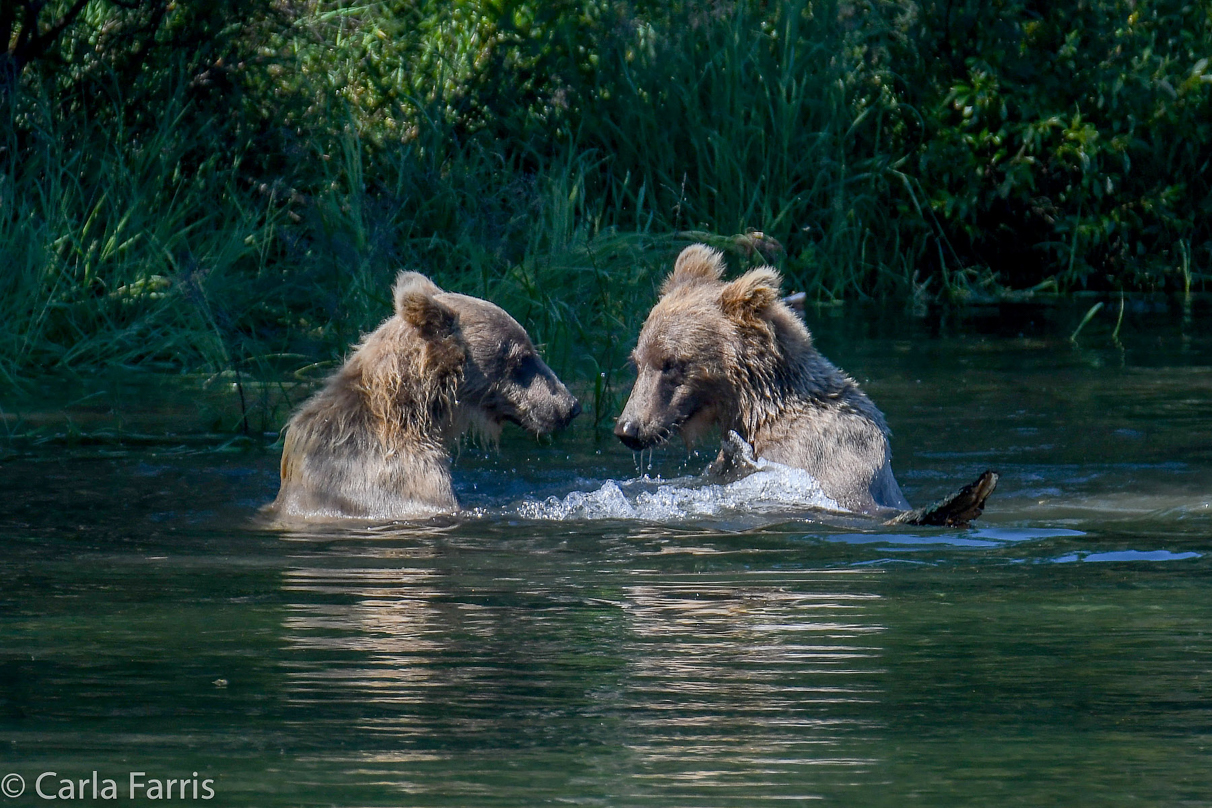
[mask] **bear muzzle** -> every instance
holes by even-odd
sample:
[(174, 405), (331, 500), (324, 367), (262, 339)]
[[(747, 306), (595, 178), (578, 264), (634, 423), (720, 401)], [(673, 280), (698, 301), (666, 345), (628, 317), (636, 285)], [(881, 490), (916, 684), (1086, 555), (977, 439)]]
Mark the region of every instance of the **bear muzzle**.
[(555, 430), (566, 428), (575, 418), (581, 414), (582, 408), (578, 400), (574, 397), (570, 396), (571, 406), (563, 410), (563, 414), (558, 418), (559, 422), (555, 428)]
[(647, 448), (656, 442), (652, 436), (643, 436), (639, 424), (634, 420), (620, 418), (616, 423), (614, 430), (615, 436), (626, 446), (634, 451), (639, 451)]
[(541, 396), (538, 401), (532, 399), (508, 418), (537, 436), (547, 435), (565, 428), (582, 412), (582, 407), (577, 399), (565, 391), (561, 391), (562, 395), (554, 396)]

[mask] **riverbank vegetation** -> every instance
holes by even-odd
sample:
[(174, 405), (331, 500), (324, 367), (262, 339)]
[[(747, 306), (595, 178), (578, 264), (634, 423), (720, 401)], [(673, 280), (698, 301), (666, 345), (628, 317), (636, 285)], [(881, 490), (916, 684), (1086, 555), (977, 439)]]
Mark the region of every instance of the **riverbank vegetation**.
[(421, 270), (449, 289), (490, 297), (522, 320), (559, 370), (603, 413), (613, 405), (625, 353), (672, 255), (692, 239), (725, 247), (737, 266), (770, 261), (815, 302), (865, 297), (915, 304), (1085, 290), (1186, 292), (1205, 288), (1212, 259), (1212, 6), (1175, 0), (1105, 0), (1053, 5), (1014, 0), (994, 6), (974, 0), (816, 0), (812, 2), (420, 0), (364, 4), (287, 0), (67, 0), (3, 4), (0, 24), (0, 206), (0, 378), (13, 387), (46, 372), (117, 365), (229, 374), (237, 379), (320, 373), (389, 311), (389, 281), (400, 267)]

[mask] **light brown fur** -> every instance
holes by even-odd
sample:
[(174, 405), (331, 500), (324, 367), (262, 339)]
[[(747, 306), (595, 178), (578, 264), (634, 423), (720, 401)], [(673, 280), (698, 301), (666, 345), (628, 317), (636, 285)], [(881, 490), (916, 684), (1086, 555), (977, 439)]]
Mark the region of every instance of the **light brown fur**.
[(688, 444), (713, 427), (736, 431), (762, 458), (809, 471), (821, 485), (824, 493), (851, 511), (870, 513), (909, 508), (891, 471), (888, 427), (881, 412), (850, 378), (817, 352), (804, 322), (781, 301), (779, 273), (768, 267), (757, 268), (730, 282), (723, 282), (723, 256), (704, 245), (693, 245), (682, 251), (641, 331), (634, 357), (638, 373), (636, 383), (614, 430), (624, 443), (636, 449), (654, 445), (680, 432)]
[(418, 273), (400, 273), (394, 288), (394, 314), (364, 339), (341, 369), (294, 415), (287, 426), (281, 465), (281, 488), (269, 510), (282, 517), (399, 519), (458, 509), (451, 478), (447, 445), (470, 426), (495, 437), (504, 421), (512, 421), (538, 435), (563, 427), (580, 411), (578, 403), (538, 356), (524, 329), (499, 307), (477, 298), (445, 292)]

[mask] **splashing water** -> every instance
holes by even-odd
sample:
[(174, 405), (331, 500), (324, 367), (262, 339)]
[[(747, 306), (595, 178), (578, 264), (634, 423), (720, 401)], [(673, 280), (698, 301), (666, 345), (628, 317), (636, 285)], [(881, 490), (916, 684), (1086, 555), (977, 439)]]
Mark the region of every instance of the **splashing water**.
[(817, 480), (807, 472), (758, 458), (754, 473), (728, 484), (709, 484), (703, 477), (682, 477), (670, 480), (645, 476), (621, 482), (609, 480), (593, 491), (575, 491), (561, 498), (553, 496), (543, 501), (526, 501), (517, 506), (517, 513), (521, 518), (552, 521), (569, 520), (630, 519), (657, 521), (718, 516), (728, 514), (810, 509), (840, 512), (846, 511), (839, 504), (824, 494)]

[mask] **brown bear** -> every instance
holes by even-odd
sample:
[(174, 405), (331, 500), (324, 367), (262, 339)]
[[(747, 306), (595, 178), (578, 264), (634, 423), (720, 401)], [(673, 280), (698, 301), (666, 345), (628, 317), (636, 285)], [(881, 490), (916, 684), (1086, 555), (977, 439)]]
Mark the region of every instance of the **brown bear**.
[[(755, 268), (732, 282), (723, 282), (724, 261), (720, 253), (702, 244), (685, 247), (661, 289), (661, 295), (642, 328), (633, 357), (639, 375), (614, 431), (629, 448), (643, 450), (680, 432), (687, 445), (715, 426), (738, 445), (726, 444), (709, 472), (736, 465), (739, 441), (750, 444), (758, 457), (810, 472), (826, 495), (849, 511), (916, 522), (892, 472), (888, 427), (882, 414), (854, 380), (819, 354), (803, 321), (781, 299), (779, 274), (770, 267)], [(977, 489), (976, 515), (996, 480), (994, 474)], [(966, 519), (927, 524), (958, 524), (973, 516), (970, 509)]]
[(507, 420), (539, 436), (566, 426), (581, 411), (578, 402), (540, 358), (525, 330), (500, 307), (478, 298), (445, 292), (420, 273), (402, 272), (394, 284), (394, 314), (368, 335), (326, 385), (300, 408), (287, 424), (281, 466), (281, 488), (269, 510), (277, 515), (309, 518), (344, 517), (382, 519), (403, 518), (457, 510), (458, 504), (452, 486), (447, 445), (470, 427), (495, 440)]

